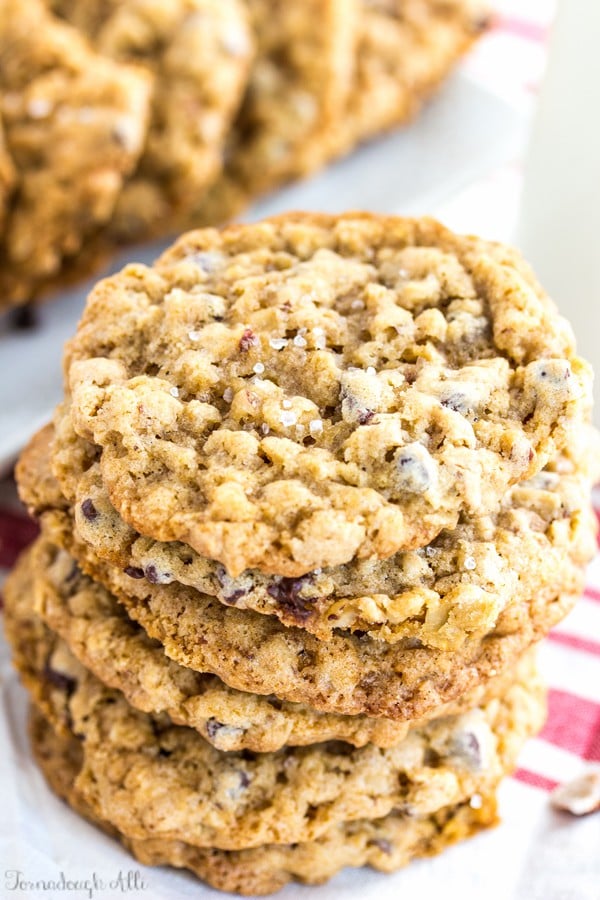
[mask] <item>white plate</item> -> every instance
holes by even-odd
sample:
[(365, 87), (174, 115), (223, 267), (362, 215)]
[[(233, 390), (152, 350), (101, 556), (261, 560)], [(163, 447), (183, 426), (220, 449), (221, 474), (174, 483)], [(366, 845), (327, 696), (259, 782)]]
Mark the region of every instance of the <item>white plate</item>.
[[(511, 159), (522, 150), (527, 130), (527, 123), (524, 117), (495, 95), (460, 74), (452, 79), (412, 126), (374, 142), (310, 180), (287, 188), (253, 207), (245, 218), (255, 219), (292, 209), (339, 211), (346, 209), (366, 209), (378, 212), (420, 214), (435, 211), (436, 207), (498, 165)], [(74, 331), (87, 294), (96, 278), (68, 291), (39, 309), (39, 326), (30, 331), (13, 331), (9, 327), (10, 316), (0, 317), (0, 471), (10, 465), (30, 435), (49, 418), (62, 393), (60, 361), (63, 343)], [(109, 271), (117, 271), (127, 260), (152, 261), (165, 244), (154, 244), (138, 248), (130, 248), (116, 259)]]

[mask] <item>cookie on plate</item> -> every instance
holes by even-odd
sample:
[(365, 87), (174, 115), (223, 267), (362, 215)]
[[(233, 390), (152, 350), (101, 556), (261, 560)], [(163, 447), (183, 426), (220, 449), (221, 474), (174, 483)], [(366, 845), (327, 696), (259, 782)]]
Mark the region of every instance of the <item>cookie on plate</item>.
[(292, 578), (358, 558), (385, 558), (400, 550), (423, 547), (464, 515), (482, 515), (497, 507), (509, 487), (538, 473), (569, 440), (570, 429), (589, 414), (591, 371), (576, 355), (571, 331), (515, 251), (476, 238), (456, 236), (432, 220), (412, 220), (355, 213), (338, 216), (292, 214), (257, 224), (193, 232), (181, 238), (152, 268), (135, 264), (99, 284), (91, 294), (77, 333), (67, 347), (65, 365), (71, 400), (70, 414), (76, 433), (98, 447), (101, 475), (115, 509), (136, 531), (160, 541), (179, 541), (223, 564), (233, 578), (249, 568)]
[[(402, 740), (414, 723), (364, 717), (320, 713), (304, 705), (287, 703), (276, 698), (235, 691), (214, 676), (194, 672), (170, 660), (159, 643), (150, 639), (139, 625), (129, 618), (123, 606), (104, 588), (82, 574), (71, 557), (41, 537), (30, 554), (24, 555), (10, 580), (9, 589), (24, 597), (34, 597), (36, 611), (47, 625), (61, 637), (79, 662), (106, 684), (121, 691), (132, 706), (146, 712), (166, 712), (174, 723), (195, 728), (207, 741), (220, 750), (275, 751), (286, 745), (296, 746), (341, 739), (357, 747), (370, 743), (380, 747), (390, 747)], [(513, 677), (511, 673), (505, 673), (437, 711), (436, 716), (457, 714), (503, 694)]]
[(436, 854), (452, 844), (497, 823), (495, 794), (480, 796), (422, 818), (409, 817), (399, 811), (373, 821), (362, 820), (335, 826), (314, 842), (287, 845), (274, 844), (248, 850), (232, 851), (198, 848), (180, 841), (130, 839), (121, 834), (92, 808), (77, 788), (77, 780), (82, 764), (81, 745), (73, 736), (58, 734), (39, 712), (32, 710), (30, 733), (34, 755), (52, 790), (77, 812), (115, 837), (144, 865), (166, 865), (188, 869), (217, 889), (251, 895), (273, 893), (292, 880), (308, 884), (322, 884), (345, 866), (357, 867), (367, 865), (384, 872), (391, 872), (407, 864), (411, 859)]
[(195, 846), (237, 851), (266, 844), (316, 840), (336, 825), (364, 818), (381, 818), (396, 809), (418, 817), (429, 816), (444, 807), (463, 803), (478, 794), (490, 793), (513, 764), (524, 740), (540, 728), (545, 714), (545, 693), (536, 675), (516, 670), (514, 682), (501, 697), (460, 715), (443, 717), (411, 729), (402, 742), (386, 750), (369, 745), (356, 750), (338, 742), (283, 749), (274, 753), (224, 753), (207, 744), (194, 729), (174, 725), (166, 715), (154, 716), (134, 710), (120, 693), (107, 687), (77, 662), (64, 643), (36, 617), (29, 598), (9, 589), (6, 600), (5, 625), (15, 664), (35, 702), (58, 730), (79, 736), (83, 752), (83, 764), (75, 785), (96, 812), (129, 838), (180, 840)]
[(160, 5), (153, 0), (88, 0), (83, 4), (74, 0), (50, 0), (53, 10), (88, 35), (99, 52), (118, 61), (144, 64), (155, 77), (151, 124), (139, 167), (123, 188), (108, 230), (118, 238), (134, 239), (164, 232), (168, 224), (194, 207), (221, 169), (224, 141), (243, 96), (253, 53), (253, 39), (244, 5), (238, 0), (180, 0)]
[(118, 64), (96, 53), (76, 30), (54, 18), (39, 1), (2, 0), (0, 7), (0, 53), (3, 61), (0, 76), (0, 114), (5, 126), (7, 146), (17, 174), (9, 215), (0, 244), (0, 306), (15, 304), (29, 300), (46, 280), (58, 274), (65, 260), (75, 256), (87, 238), (110, 219), (125, 179), (134, 170), (144, 145), (148, 123), (152, 78), (140, 67)]

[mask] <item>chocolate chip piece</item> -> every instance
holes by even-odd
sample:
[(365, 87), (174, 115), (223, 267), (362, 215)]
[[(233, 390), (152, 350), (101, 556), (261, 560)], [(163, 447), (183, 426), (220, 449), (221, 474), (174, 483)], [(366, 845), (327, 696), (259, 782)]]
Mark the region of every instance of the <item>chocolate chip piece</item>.
[(301, 591), (312, 581), (311, 576), (305, 576), (298, 578), (281, 578), (267, 587), (267, 593), (298, 622), (306, 622), (314, 612), (314, 598), (307, 598), (300, 596)]
[(391, 843), (386, 839), (382, 838), (378, 838), (371, 841), (371, 845), (376, 846), (379, 850), (387, 855), (391, 855), (393, 849)]
[(247, 352), (252, 346), (256, 346), (258, 343), (258, 339), (255, 334), (251, 329), (247, 328), (242, 335), (239, 342), (239, 349), (243, 352)]
[(138, 567), (128, 566), (123, 569), (125, 574), (132, 578), (136, 579), (140, 579), (144, 578), (144, 570)]
[(483, 765), (483, 756), (481, 744), (477, 736), (471, 732), (462, 732), (456, 736), (452, 744), (451, 753), (452, 756), (459, 759), (469, 768), (475, 770), (480, 770)]
[(36, 329), (39, 323), (39, 318), (36, 306), (32, 303), (18, 307), (12, 314), (12, 325), (15, 330), (24, 331)]
[(81, 510), (84, 517), (89, 521), (94, 521), (98, 518), (99, 514), (93, 502), (89, 497), (82, 502), (81, 506)]
[(432, 486), (435, 476), (435, 463), (424, 446), (418, 443), (413, 443), (400, 448), (395, 457), (395, 462), (397, 473), (396, 481), (399, 490), (410, 493), (424, 493)]
[(206, 732), (208, 737), (212, 740), (220, 738), (222, 740), (228, 737), (239, 737), (244, 733), (244, 729), (238, 727), (225, 724), (212, 717), (206, 722)]
[(173, 580), (173, 576), (169, 573), (161, 572), (154, 564), (150, 564), (144, 568), (144, 574), (147, 580), (152, 584), (168, 584)]
[(217, 578), (222, 589), (220, 595), (220, 599), (225, 603), (229, 605), (235, 605), (237, 601), (251, 592), (254, 588), (254, 583), (250, 575), (242, 575), (239, 579), (235, 579), (228, 575), (228, 574), (223, 566), (218, 566), (216, 572)]
[(77, 683), (75, 679), (70, 676), (55, 669), (47, 662), (43, 670), (43, 677), (48, 683), (61, 690), (66, 692), (69, 697), (72, 694), (76, 687)]

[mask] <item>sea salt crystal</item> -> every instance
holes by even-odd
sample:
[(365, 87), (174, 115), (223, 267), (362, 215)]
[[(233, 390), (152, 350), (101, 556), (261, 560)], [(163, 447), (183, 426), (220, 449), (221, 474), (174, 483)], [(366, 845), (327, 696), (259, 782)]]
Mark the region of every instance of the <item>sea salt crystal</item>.
[(297, 415), (293, 412), (287, 412), (283, 411), (280, 416), (280, 420), (284, 427), (290, 427), (297, 423)]
[(293, 338), (294, 345), (300, 348), (303, 348), (307, 346), (307, 342), (303, 335), (299, 334)]
[(272, 338), (269, 342), (271, 348), (277, 350), (281, 350), (285, 348), (288, 344), (288, 340), (284, 338)]
[(366, 370), (366, 374), (369, 375), (373, 376), (376, 375), (376, 369), (372, 366), (368, 366)]
[(358, 300), (354, 300), (351, 304), (351, 309), (354, 310), (361, 310), (365, 308), (365, 304), (362, 300), (356, 299)]
[(288, 410), (292, 408), (292, 402), (288, 399), (284, 399), (282, 402), (282, 408)]
[(474, 570), (476, 567), (476, 563), (475, 559), (471, 556), (469, 556), (465, 558), (464, 567), (468, 570)]
[(200, 340), (201, 338), (201, 333), (202, 332), (193, 330), (188, 332), (188, 336), (189, 338), (192, 342), (196, 342)]
[(229, 387), (224, 390), (223, 394), (223, 398), (225, 402), (229, 403), (233, 400), (234, 393), (233, 388)]
[(178, 387), (174, 386), (172, 387), (171, 387), (169, 391), (170, 395), (176, 398), (180, 397), (179, 396), (179, 392)]
[(310, 421), (309, 426), (310, 433), (313, 435), (319, 434), (323, 432), (323, 423), (321, 419), (315, 419)]
[(259, 375), (263, 374), (265, 370), (265, 366), (261, 363), (259, 362), (254, 365), (253, 370), (255, 374)]

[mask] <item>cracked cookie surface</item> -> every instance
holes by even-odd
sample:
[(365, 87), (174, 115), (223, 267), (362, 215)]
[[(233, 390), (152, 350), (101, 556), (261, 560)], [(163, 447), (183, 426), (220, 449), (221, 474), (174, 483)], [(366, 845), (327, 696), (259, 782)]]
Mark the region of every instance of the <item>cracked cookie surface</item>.
[(167, 716), (152, 716), (134, 710), (119, 692), (109, 689), (79, 664), (62, 641), (45, 627), (23, 595), (10, 589), (6, 593), (5, 626), (16, 666), (34, 700), (57, 729), (80, 736), (84, 760), (76, 785), (88, 802), (129, 838), (182, 840), (194, 846), (238, 850), (266, 844), (316, 840), (335, 824), (384, 816), (396, 809), (420, 817), (491, 791), (514, 764), (516, 749), (542, 725), (545, 709), (545, 691), (529, 665), (515, 673), (515, 680), (502, 697), (460, 715), (440, 718), (414, 729), (395, 747), (384, 750), (369, 745), (356, 750), (337, 741), (265, 754), (219, 752), (192, 729), (174, 725)]
[(249, 568), (295, 578), (320, 567), (341, 565), (355, 558), (385, 558), (402, 549), (423, 547), (464, 515), (481, 515), (497, 506), (510, 486), (537, 473), (567, 441), (569, 428), (588, 414), (590, 370), (576, 355), (570, 330), (515, 251), (474, 238), (458, 237), (431, 220), (409, 220), (354, 214), (336, 217), (298, 213), (254, 225), (193, 232), (180, 239), (152, 268), (134, 265), (96, 286), (66, 357), (73, 423), (78, 434), (99, 447), (102, 478), (114, 506), (126, 522), (150, 538), (187, 543), (203, 556), (220, 561), (234, 578)]
[(269, 845), (248, 850), (230, 851), (198, 848), (180, 841), (129, 839), (119, 832), (88, 804), (76, 785), (82, 762), (81, 746), (74, 737), (56, 733), (39, 712), (32, 710), (30, 732), (34, 755), (51, 788), (77, 812), (120, 840), (141, 863), (154, 866), (165, 865), (188, 869), (217, 889), (251, 895), (273, 893), (291, 881), (321, 885), (344, 867), (369, 865), (382, 872), (391, 872), (407, 864), (411, 859), (437, 854), (450, 845), (496, 823), (496, 803), (494, 794), (477, 795), (475, 800), (441, 810), (427, 817), (416, 819), (397, 813), (372, 821), (361, 820), (333, 827), (316, 841), (291, 845)]

